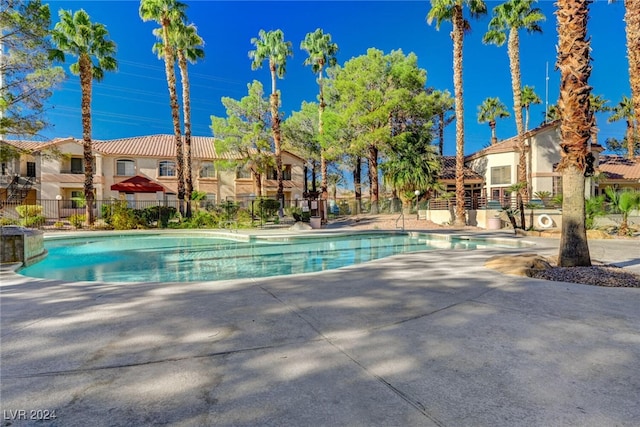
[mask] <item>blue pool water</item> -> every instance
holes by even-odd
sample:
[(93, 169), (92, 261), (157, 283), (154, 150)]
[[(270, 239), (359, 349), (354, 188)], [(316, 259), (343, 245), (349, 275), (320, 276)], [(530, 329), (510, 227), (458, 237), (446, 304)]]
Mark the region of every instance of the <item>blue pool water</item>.
[(273, 276), (313, 272), (334, 269), (403, 253), (434, 249), (475, 249), (488, 246), (487, 242), (478, 240), (447, 240), (423, 234), (367, 233), (337, 236), (253, 238), (247, 241), (209, 236), (162, 234), (124, 235), (103, 237), (93, 236), (45, 240), (48, 256), (40, 262), (19, 270), (20, 274), (32, 277), (73, 281), (141, 282), (170, 282), (205, 281)]

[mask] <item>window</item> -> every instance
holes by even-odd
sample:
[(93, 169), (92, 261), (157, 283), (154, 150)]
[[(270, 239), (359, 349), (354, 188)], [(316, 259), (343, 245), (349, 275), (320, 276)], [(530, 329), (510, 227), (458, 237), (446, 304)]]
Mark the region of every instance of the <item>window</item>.
[(199, 173), (200, 178), (215, 178), (216, 174), (215, 167), (213, 162), (207, 162), (209, 161), (205, 162), (202, 162), (200, 169), (200, 175)]
[(239, 179), (250, 179), (251, 177), (251, 172), (249, 168), (245, 166), (239, 166), (236, 170), (236, 178)]
[(79, 174), (83, 173), (84, 169), (83, 160), (82, 158), (71, 158), (71, 173), (74, 174)]
[(175, 162), (171, 161), (165, 161), (160, 161), (159, 164), (159, 177), (172, 177), (176, 176), (176, 169)]
[[(291, 180), (291, 165), (284, 165), (282, 166), (283, 180)], [(277, 180), (277, 172), (275, 167), (269, 167), (268, 174), (267, 172), (267, 177), (268, 179)]]
[(491, 167), (491, 185), (507, 185), (511, 184), (511, 166), (502, 166), (498, 167)]
[(7, 164), (3, 162), (1, 165), (1, 175), (8, 175)]
[(33, 178), (36, 177), (36, 163), (34, 162), (27, 162), (27, 177)]
[(119, 176), (135, 176), (135, 162), (132, 160), (117, 160), (116, 175)]

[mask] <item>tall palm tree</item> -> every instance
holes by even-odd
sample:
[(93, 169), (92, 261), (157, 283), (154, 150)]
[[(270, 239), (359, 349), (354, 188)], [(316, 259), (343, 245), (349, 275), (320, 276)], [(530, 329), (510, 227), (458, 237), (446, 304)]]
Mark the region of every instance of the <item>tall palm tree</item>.
[(558, 55), (556, 65), (561, 73), (558, 107), (560, 112), (561, 149), (562, 157), (558, 168), (562, 173), (563, 200), (562, 205), (562, 226), (558, 261), (558, 265), (563, 267), (591, 265), (586, 232), (585, 187), (585, 170), (589, 152), (588, 145), (592, 123), (592, 115), (589, 104), (590, 87), (588, 81), (591, 71), (590, 41), (587, 35), (587, 23), (589, 15), (589, 2), (582, 0), (557, 0)]
[(455, 115), (448, 114), (454, 111), (454, 99), (448, 90), (441, 91), (439, 90), (434, 90), (429, 95), (430, 101), (429, 101), (432, 106), (434, 114), (437, 119), (438, 149), (439, 155), (443, 157), (444, 147), (444, 129), (455, 119)]
[[(542, 102), (541, 98), (537, 94), (534, 87), (525, 85), (522, 90), (522, 106), (525, 110), (525, 126), (524, 128), (525, 132), (529, 130), (530, 107), (533, 104), (541, 104)], [(532, 156), (531, 150), (527, 150), (527, 157), (527, 193), (530, 194), (532, 193)], [(521, 193), (518, 194), (521, 196)]]
[(179, 108), (176, 85), (175, 66), (176, 59), (175, 50), (169, 40), (169, 29), (172, 23), (184, 22), (186, 16), (185, 12), (187, 5), (176, 0), (141, 0), (139, 11), (139, 15), (143, 21), (154, 21), (161, 25), (162, 32), (161, 41), (164, 52), (158, 56), (164, 59), (167, 82), (169, 94), (176, 149), (176, 164), (177, 186), (180, 213), (184, 213), (185, 184), (184, 175), (184, 156), (179, 113)]
[(542, 101), (535, 91), (535, 87), (526, 85), (522, 89), (521, 104), (525, 111), (525, 117), (524, 128), (525, 132), (529, 130), (530, 107), (533, 104), (541, 104)]
[(465, 211), (464, 168), (464, 117), (463, 94), (463, 79), (462, 75), (463, 65), (463, 42), (465, 32), (470, 30), (470, 24), (463, 13), (467, 7), (472, 18), (477, 18), (487, 13), (486, 5), (483, 0), (431, 0), (431, 7), (427, 16), (428, 25), (435, 21), (436, 29), (439, 29), (443, 21), (452, 22), (454, 87), (456, 125), (456, 203), (454, 225), (463, 227), (466, 223)]
[(496, 144), (498, 140), (496, 133), (496, 119), (510, 117), (510, 115), (505, 104), (500, 101), (498, 97), (489, 97), (484, 100), (482, 104), (478, 106), (478, 123), (488, 123), (491, 130), (491, 144)]
[[(518, 173), (518, 181), (527, 183), (527, 171), (526, 150), (524, 138), (525, 129), (523, 124), (522, 109), (522, 93), (519, 45), (519, 31), (523, 29), (530, 33), (543, 32), (539, 24), (545, 17), (539, 8), (531, 7), (536, 0), (507, 0), (506, 2), (497, 6), (493, 10), (493, 16), (489, 24), (489, 29), (483, 38), (483, 42), (495, 44), (501, 47), (506, 41), (510, 65), (511, 78), (517, 134), (517, 144), (519, 152)], [(528, 201), (528, 185), (523, 185), (520, 190), (522, 198)]]
[(279, 93), (276, 88), (276, 78), (283, 78), (286, 72), (286, 65), (287, 57), (293, 56), (291, 42), (284, 41), (284, 34), (280, 29), (267, 32), (261, 29), (258, 38), (252, 38), (251, 43), (255, 46), (255, 50), (249, 51), (249, 58), (253, 60), (251, 65), (253, 70), (260, 68), (265, 60), (268, 60), (271, 77), (271, 93), (270, 97), (271, 117), (271, 125), (274, 143), (277, 179), (278, 183), (277, 197), (280, 202), (279, 216), (283, 215), (284, 190), (283, 183), (281, 145), (281, 132), (280, 125), (281, 119), (279, 114), (280, 98)]
[(627, 125), (626, 130), (627, 152), (627, 158), (632, 159), (634, 158), (634, 150), (637, 137), (634, 124), (636, 117), (634, 113), (633, 104), (632, 100), (628, 96), (624, 95), (621, 101), (615, 106), (610, 109), (614, 113), (608, 118), (608, 122), (612, 122), (621, 120), (625, 120)]
[(190, 85), (188, 73), (188, 62), (193, 64), (205, 57), (205, 52), (203, 48), (204, 42), (197, 32), (197, 28), (192, 24), (186, 25), (181, 21), (176, 21), (170, 26), (169, 37), (176, 50), (177, 57), (181, 78), (184, 131), (185, 186), (186, 216), (191, 218), (191, 196), (193, 189), (193, 181), (191, 146), (191, 118)]
[(324, 100), (323, 83), (323, 70), (325, 66), (333, 66), (337, 63), (336, 54), (338, 50), (337, 44), (332, 42), (330, 34), (324, 34), (319, 27), (315, 32), (307, 34), (301, 43), (300, 48), (308, 53), (308, 57), (304, 60), (304, 65), (311, 65), (313, 73), (318, 75), (319, 95), (318, 118), (318, 132), (320, 136), (321, 142), (320, 160), (321, 166), (321, 190), (322, 198), (326, 200), (328, 197), (328, 191), (327, 162), (325, 154), (326, 149), (322, 145), (322, 136), (324, 132), (323, 123), (323, 115), (326, 105)]
[(591, 132), (591, 144), (598, 144), (598, 130), (597, 124), (596, 113), (605, 112), (611, 111), (611, 107), (606, 105), (609, 101), (601, 95), (594, 95), (592, 92), (590, 95), (590, 108), (592, 113), (593, 119), (593, 124)]
[[(640, 49), (638, 49), (638, 45), (640, 38), (640, 1), (636, 0), (624, 0), (625, 13), (624, 17), (626, 36), (627, 57), (629, 64), (629, 72), (631, 92), (631, 98), (636, 120), (634, 126), (637, 129), (640, 125), (638, 117), (640, 117)], [(616, 0), (609, 0), (610, 3)]]
[(107, 28), (103, 24), (91, 22), (90, 17), (83, 9), (73, 12), (61, 9), (59, 13), (60, 20), (55, 26), (52, 32), (52, 39), (57, 48), (52, 51), (52, 58), (64, 62), (66, 54), (77, 57), (78, 61), (70, 66), (70, 72), (79, 75), (81, 88), (81, 109), (83, 136), (84, 179), (84, 195), (86, 203), (86, 220), (89, 225), (93, 225), (94, 219), (93, 210), (94, 202), (92, 138), (91, 105), (92, 97), (92, 80), (102, 81), (105, 71), (113, 71), (117, 69), (117, 62), (115, 58), (116, 44), (108, 38)]

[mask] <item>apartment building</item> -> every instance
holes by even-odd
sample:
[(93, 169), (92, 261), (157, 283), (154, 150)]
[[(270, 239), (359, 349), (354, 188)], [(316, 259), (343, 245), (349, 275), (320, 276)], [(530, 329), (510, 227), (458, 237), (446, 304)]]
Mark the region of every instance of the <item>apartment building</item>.
[[(107, 140), (93, 140), (95, 200), (124, 199), (131, 201), (172, 200), (177, 199), (177, 186), (175, 144), (175, 136), (166, 134)], [(4, 141), (0, 143), (18, 151), (20, 155), (2, 162), (0, 176), (2, 187), (1, 200), (32, 202), (39, 200), (58, 200), (71, 201), (83, 196), (84, 180), (84, 166), (82, 141), (74, 138), (58, 138), (47, 142), (19, 141)], [(229, 199), (236, 200), (259, 196), (255, 178), (247, 165), (235, 153), (217, 153), (214, 137), (193, 136), (191, 141), (193, 189), (206, 193), (206, 200), (215, 203)], [(285, 199), (302, 198), (305, 160), (285, 150), (282, 154)], [(262, 176), (262, 196), (275, 196), (277, 192), (276, 171), (272, 169)], [(220, 159), (226, 161), (221, 167)]]

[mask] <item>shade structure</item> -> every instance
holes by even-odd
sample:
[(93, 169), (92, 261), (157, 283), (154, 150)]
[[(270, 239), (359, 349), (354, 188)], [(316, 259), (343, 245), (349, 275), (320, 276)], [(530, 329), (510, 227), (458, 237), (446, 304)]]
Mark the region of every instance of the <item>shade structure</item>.
[(144, 176), (137, 175), (132, 177), (111, 186), (111, 190), (127, 193), (143, 193), (170, 192), (167, 188), (156, 182), (155, 182)]

